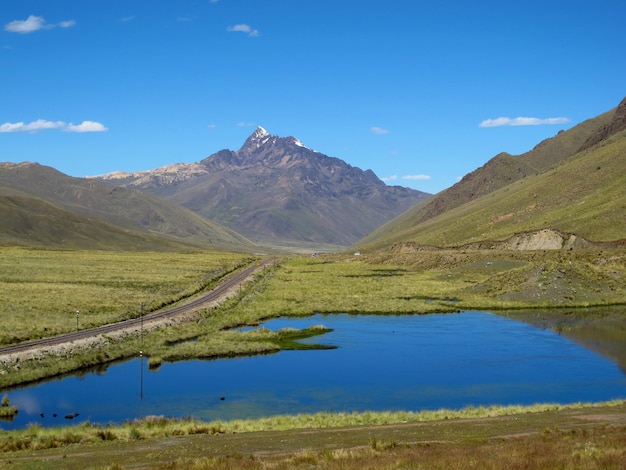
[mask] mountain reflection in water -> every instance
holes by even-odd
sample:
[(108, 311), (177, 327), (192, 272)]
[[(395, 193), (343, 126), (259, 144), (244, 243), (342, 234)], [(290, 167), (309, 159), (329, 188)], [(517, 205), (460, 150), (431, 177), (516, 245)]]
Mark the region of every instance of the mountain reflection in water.
[(617, 363), (624, 374), (626, 374), (626, 306), (619, 307), (607, 307), (588, 309), (570, 309), (542, 311), (519, 311), (502, 314), (508, 318), (524, 322), (541, 329), (549, 329), (572, 340), (586, 348), (604, 356)]

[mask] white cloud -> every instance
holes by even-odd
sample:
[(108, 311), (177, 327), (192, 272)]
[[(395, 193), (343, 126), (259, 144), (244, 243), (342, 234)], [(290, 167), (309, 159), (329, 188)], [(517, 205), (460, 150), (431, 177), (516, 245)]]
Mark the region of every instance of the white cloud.
[(43, 29), (51, 29), (57, 27), (66, 28), (74, 26), (76, 24), (75, 20), (71, 20), (63, 21), (57, 24), (48, 24), (42, 16), (31, 15), (25, 20), (15, 20), (5, 24), (4, 31), (25, 34), (37, 31)]
[(227, 28), (227, 31), (232, 32), (241, 32), (247, 34), (252, 37), (258, 37), (259, 35), (259, 31), (255, 29), (252, 29), (249, 25), (245, 24), (237, 24), (235, 25)]
[(211, 129), (216, 129), (217, 125), (216, 127), (216, 124), (209, 124), (208, 123), (207, 128), (213, 130)]
[(98, 122), (92, 121), (83, 121), (81, 124), (75, 125), (71, 123), (62, 128), (63, 131), (70, 132), (84, 133), (87, 132), (104, 132), (109, 130), (104, 125)]
[(11, 32), (22, 33), (28, 33), (36, 31), (44, 27), (45, 21), (43, 17), (31, 15), (25, 20), (15, 20), (5, 24), (5, 31)]
[(391, 175), (393, 176), (385, 177), (381, 178), (382, 181), (386, 182), (390, 181), (394, 181), (398, 179), (397, 175)]
[(565, 124), (570, 122), (570, 119), (565, 117), (545, 118), (545, 119), (530, 117), (518, 117), (514, 118), (504, 117), (499, 117), (495, 119), (489, 119), (482, 121), (479, 125), (479, 127), (518, 126), (550, 125), (555, 124)]
[(27, 124), (23, 122), (12, 123), (8, 122), (0, 125), (0, 133), (25, 132), (36, 132), (40, 130), (51, 129), (57, 129), (61, 127), (66, 124), (60, 121), (56, 121), (56, 122), (39, 119), (39, 120), (34, 121)]
[(431, 176), (422, 174), (416, 174), (414, 175), (406, 175), (402, 176), (402, 179), (405, 180), (430, 180), (431, 178)]
[(239, 127), (251, 127), (255, 126), (255, 124), (251, 122), (238, 122), (237, 125)]
[(69, 124), (62, 121), (51, 121), (39, 119), (28, 123), (21, 122), (13, 123), (8, 122), (0, 125), (0, 133), (28, 132), (35, 133), (41, 130), (58, 129), (67, 132), (103, 132), (108, 130), (103, 124), (93, 121), (84, 121), (77, 125), (70, 123)]
[(370, 128), (370, 132), (374, 134), (381, 135), (389, 134), (391, 132), (388, 130), (380, 127), (374, 126)]

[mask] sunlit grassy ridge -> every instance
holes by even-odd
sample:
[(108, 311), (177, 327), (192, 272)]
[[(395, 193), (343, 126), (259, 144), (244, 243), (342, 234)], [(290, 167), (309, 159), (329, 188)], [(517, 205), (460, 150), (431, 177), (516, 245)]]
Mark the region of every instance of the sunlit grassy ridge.
[(626, 158), (626, 130), (608, 138), (600, 144), (573, 156), (537, 174), (527, 176), (485, 195), (473, 199), (432, 219), (420, 222), (420, 209), (416, 208), (383, 226), (358, 243), (363, 250), (388, 247), (396, 243), (411, 241), (441, 247), (454, 247), (485, 240), (503, 240), (517, 233), (549, 228), (576, 234), (586, 239), (596, 241), (610, 241), (624, 239), (626, 232)]

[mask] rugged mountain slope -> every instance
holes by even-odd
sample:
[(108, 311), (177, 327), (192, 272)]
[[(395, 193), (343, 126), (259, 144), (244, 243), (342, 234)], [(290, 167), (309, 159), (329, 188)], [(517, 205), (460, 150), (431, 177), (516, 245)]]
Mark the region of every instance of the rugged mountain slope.
[[(0, 229), (0, 240), (17, 243), (22, 236), (24, 243), (37, 241), (66, 246), (76, 242), (79, 247), (88, 248), (90, 236), (94, 247), (102, 247), (108, 236), (108, 247), (115, 247), (115, 241), (119, 242), (121, 249), (142, 246), (147, 249), (152, 243), (155, 247), (188, 244), (205, 247), (228, 248), (251, 246), (251, 242), (240, 235), (179, 206), (139, 191), (118, 187), (99, 181), (70, 177), (52, 168), (32, 163), (0, 163), (0, 197), (2, 201), (3, 223)], [(84, 238), (78, 235), (84, 232)]]
[(222, 150), (197, 163), (187, 165), (181, 164), (138, 173), (115, 173), (98, 177), (110, 182), (147, 191), (181, 205), (233, 229), (254, 240), (276, 244), (307, 243), (321, 243), (347, 246), (382, 224), (429, 197), (429, 194), (407, 188), (386, 186), (371, 170), (364, 171), (310, 149), (293, 137), (282, 138), (268, 133), (259, 126), (238, 151)]
[[(539, 230), (548, 228), (575, 234), (592, 241), (614, 241), (626, 238), (626, 131), (623, 123), (626, 104), (625, 99), (615, 110), (585, 122), (540, 144), (532, 151), (519, 157), (501, 154), (479, 169), (469, 174), (455, 187), (435, 197), (425, 205), (409, 211), (373, 232), (357, 244), (361, 247), (382, 247), (407, 242), (438, 246), (459, 246), (467, 244), (490, 247), (489, 240), (503, 240), (517, 233)], [(493, 186), (477, 193), (466, 193), (477, 181), (485, 185), (494, 181)], [(449, 204), (451, 195), (456, 195), (455, 204)], [(513, 177), (517, 173), (523, 177)]]

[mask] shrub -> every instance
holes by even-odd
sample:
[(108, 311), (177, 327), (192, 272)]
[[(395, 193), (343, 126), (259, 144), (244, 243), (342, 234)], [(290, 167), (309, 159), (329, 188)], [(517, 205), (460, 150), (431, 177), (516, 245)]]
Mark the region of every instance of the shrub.
[(8, 396), (4, 395), (0, 404), (0, 418), (13, 418), (18, 412), (18, 406), (10, 406), (10, 400)]

